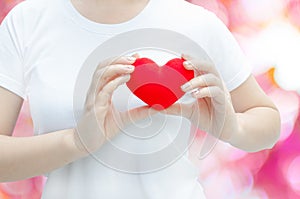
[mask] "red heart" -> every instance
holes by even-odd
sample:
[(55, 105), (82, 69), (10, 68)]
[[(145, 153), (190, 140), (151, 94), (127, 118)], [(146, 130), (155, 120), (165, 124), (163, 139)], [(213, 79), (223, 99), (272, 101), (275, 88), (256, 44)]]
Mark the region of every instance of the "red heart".
[(180, 98), (185, 94), (181, 89), (180, 86), (192, 79), (194, 76), (194, 71), (186, 70), (183, 65), (184, 59), (176, 58), (169, 61), (162, 67), (158, 66), (155, 62), (150, 59), (146, 58), (139, 58), (133, 64), (135, 67), (135, 71), (131, 75), (131, 79), (127, 83), (128, 88), (139, 98), (147, 104), (152, 107), (158, 110), (162, 110), (167, 108), (177, 101)]

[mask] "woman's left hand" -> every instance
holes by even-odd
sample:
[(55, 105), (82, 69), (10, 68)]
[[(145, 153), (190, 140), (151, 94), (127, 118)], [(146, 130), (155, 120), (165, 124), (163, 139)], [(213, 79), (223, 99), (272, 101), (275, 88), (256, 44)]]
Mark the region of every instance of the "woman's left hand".
[(190, 104), (175, 104), (165, 110), (167, 114), (180, 115), (189, 119), (195, 127), (206, 132), (211, 134), (215, 137), (225, 141), (229, 141), (233, 132), (238, 131), (238, 124), (236, 115), (231, 100), (230, 94), (226, 88), (224, 83), (213, 63), (194, 58), (187, 55), (183, 55), (184, 60), (185, 58), (184, 67), (188, 70), (194, 70), (195, 77), (180, 88), (185, 92), (191, 92), (191, 95), (197, 100)]

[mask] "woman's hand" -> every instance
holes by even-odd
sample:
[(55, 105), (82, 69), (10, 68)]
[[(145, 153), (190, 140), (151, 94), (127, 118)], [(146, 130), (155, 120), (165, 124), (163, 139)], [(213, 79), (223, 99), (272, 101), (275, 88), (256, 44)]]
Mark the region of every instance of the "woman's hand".
[(229, 141), (233, 132), (238, 130), (238, 124), (235, 112), (231, 102), (230, 94), (227, 90), (221, 77), (213, 64), (213, 63), (193, 58), (187, 55), (182, 55), (185, 60), (184, 65), (187, 70), (194, 70), (195, 74), (195, 77), (181, 87), (184, 92), (191, 92), (191, 95), (197, 100), (191, 104), (174, 104), (165, 111), (169, 114), (181, 115), (189, 119), (192, 123), (195, 126), (199, 129), (211, 134), (215, 137), (225, 141)]
[(89, 89), (85, 103), (84, 113), (76, 128), (75, 138), (75, 142), (79, 149), (86, 152), (92, 152), (100, 148), (106, 141), (111, 139), (117, 135), (129, 122), (133, 122), (137, 120), (145, 118), (151, 114), (155, 113), (156, 111), (147, 106), (141, 107), (124, 112), (120, 112), (116, 110), (111, 100), (114, 91), (121, 85), (129, 81), (130, 75), (134, 70), (133, 64), (136, 58), (137, 57), (121, 57), (109, 64), (110, 61), (106, 61), (100, 64), (94, 74), (92, 82)]

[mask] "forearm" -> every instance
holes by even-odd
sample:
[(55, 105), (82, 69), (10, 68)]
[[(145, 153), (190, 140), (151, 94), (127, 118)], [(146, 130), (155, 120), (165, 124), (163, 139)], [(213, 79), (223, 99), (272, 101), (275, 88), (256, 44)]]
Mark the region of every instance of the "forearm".
[(29, 137), (13, 137), (0, 135), (0, 182), (9, 181), (13, 181), (27, 178), (43, 174), (68, 164), (73, 161), (86, 155), (86, 153), (79, 151), (74, 143), (74, 138), (73, 140), (74, 133), (72, 129), (68, 129), (42, 135)]
[(279, 112), (275, 108), (263, 107), (256, 107), (249, 110), (243, 113), (237, 113), (237, 120), (239, 128), (236, 132), (232, 132), (231, 138), (228, 142), (234, 146), (243, 150), (250, 152), (255, 152), (260, 150), (272, 148), (278, 139), (280, 134), (280, 119)]

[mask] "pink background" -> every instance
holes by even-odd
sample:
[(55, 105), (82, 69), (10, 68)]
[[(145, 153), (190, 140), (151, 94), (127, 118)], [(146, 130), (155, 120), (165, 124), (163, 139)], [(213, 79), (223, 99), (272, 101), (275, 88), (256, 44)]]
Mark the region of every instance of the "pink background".
[[(267, 94), (273, 99), (280, 111), (282, 118), (282, 129), (280, 140), (273, 149), (250, 154), (234, 148), (225, 143), (219, 142), (211, 154), (203, 160), (199, 160), (195, 157), (199, 148), (203, 134), (199, 132), (196, 142), (191, 149), (193, 161), (201, 170), (200, 180), (205, 188), (208, 199), (258, 199), (262, 198), (279, 199), (300, 199), (300, 124), (299, 113), (300, 83), (297, 72), (300, 67), (300, 0), (189, 0), (193, 3), (203, 6), (217, 14), (228, 27), (237, 39), (253, 66), (253, 71), (258, 81)], [(39, 199), (46, 179), (41, 176), (17, 182), (4, 183), (0, 184), (0, 199)], [(13, 136), (32, 136), (32, 123), (26, 102), (23, 107)], [(13, 6), (22, 0), (0, 0), (0, 22)]]

